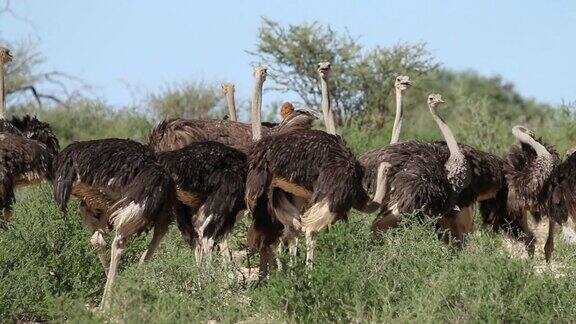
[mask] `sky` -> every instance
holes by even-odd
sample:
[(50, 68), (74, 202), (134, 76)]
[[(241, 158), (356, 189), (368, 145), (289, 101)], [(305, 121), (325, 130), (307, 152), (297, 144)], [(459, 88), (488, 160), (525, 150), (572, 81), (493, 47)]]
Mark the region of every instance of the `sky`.
[[(255, 59), (245, 52), (255, 48), (257, 32), (263, 16), (284, 24), (297, 24), (316, 21), (331, 25), (335, 30), (357, 36), (365, 47), (391, 46), (399, 42), (417, 43), (425, 42), (437, 61), (446, 67), (457, 70), (472, 69), (488, 76), (499, 74), (514, 84), (522, 95), (553, 104), (576, 100), (576, 66), (572, 59), (576, 52), (574, 33), (576, 29), (576, 1), (560, 0), (550, 1), (518, 0), (496, 1), (469, 1), (455, 0), (433, 1), (418, 0), (404, 1), (275, 1), (251, 1), (117, 0), (11, 0), (12, 10), (26, 21), (3, 15), (0, 19), (0, 37), (12, 41), (28, 38), (37, 40), (46, 60), (46, 69), (55, 68), (79, 77), (94, 87), (92, 93), (115, 105), (126, 105), (142, 99), (144, 92), (159, 90), (165, 83), (200, 80), (210, 82), (232, 81), (236, 84), (237, 96), (248, 99), (252, 82), (250, 64)], [(283, 100), (282, 94), (274, 93), (263, 101)]]

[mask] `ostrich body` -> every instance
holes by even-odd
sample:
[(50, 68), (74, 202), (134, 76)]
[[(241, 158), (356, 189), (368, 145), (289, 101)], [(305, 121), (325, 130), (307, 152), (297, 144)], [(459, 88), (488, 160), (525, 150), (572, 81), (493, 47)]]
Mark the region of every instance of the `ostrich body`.
[[(270, 254), (269, 249), (280, 237), (282, 230), (293, 232), (304, 231), (307, 244), (307, 263), (312, 262), (316, 238), (319, 231), (336, 220), (345, 219), (349, 210), (353, 207), (361, 208), (368, 199), (362, 187), (362, 167), (340, 137), (315, 130), (304, 130), (285, 133), (264, 138), (256, 144), (250, 157), (249, 170), (246, 191), (246, 199), (248, 207), (253, 213), (253, 227), (256, 235), (262, 237), (253, 240), (264, 257)], [(276, 209), (275, 215), (268, 213), (259, 214), (258, 210), (266, 210), (268, 202), (268, 192), (275, 187), (302, 199), (306, 203), (286, 207), (286, 202)], [(292, 208), (291, 212), (281, 213), (282, 208)], [(266, 269), (262, 267), (260, 271), (265, 273)], [(303, 214), (299, 212), (301, 208), (305, 210)]]
[[(118, 264), (128, 238), (134, 235), (154, 229), (152, 239), (140, 262), (148, 261), (153, 255), (167, 231), (171, 217), (171, 209), (176, 199), (175, 186), (169, 175), (156, 161), (153, 152), (143, 145), (132, 140), (116, 139), (104, 139), (73, 143), (60, 152), (55, 163), (54, 197), (61, 210), (65, 211), (71, 194), (79, 199), (83, 225), (91, 232), (91, 243), (98, 251), (100, 260), (107, 274), (107, 279), (101, 304), (104, 309), (108, 305), (112, 286), (117, 272)], [(106, 243), (102, 233), (115, 229), (115, 235), (112, 243), (110, 263), (106, 255)]]
[(204, 254), (210, 255), (214, 245), (224, 239), (231, 231), (236, 222), (238, 213), (245, 209), (244, 197), (247, 168), (247, 156), (240, 151), (217, 142), (208, 141), (195, 143), (175, 151), (163, 152), (157, 155), (158, 162), (170, 173), (176, 185), (176, 192), (178, 200), (177, 224), (185, 240), (195, 251), (197, 264), (201, 262)]
[(12, 205), (15, 198), (14, 191), (16, 188), (35, 184), (47, 180), (52, 180), (53, 173), (52, 164), (59, 150), (59, 144), (48, 124), (29, 116), (26, 116), (21, 119), (14, 117), (10, 125), (19, 132), (0, 132), (0, 202), (4, 220), (10, 220), (12, 213)]

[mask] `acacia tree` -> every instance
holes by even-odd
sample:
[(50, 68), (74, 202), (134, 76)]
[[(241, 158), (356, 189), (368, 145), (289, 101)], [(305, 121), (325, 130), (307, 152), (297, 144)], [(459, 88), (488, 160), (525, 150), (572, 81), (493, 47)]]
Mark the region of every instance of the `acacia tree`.
[(292, 91), (298, 94), (305, 104), (311, 107), (318, 107), (320, 100), (320, 90), (316, 68), (317, 62), (330, 61), (333, 65), (330, 83), (335, 113), (339, 122), (346, 121), (353, 115), (377, 112), (382, 117), (388, 110), (387, 100), (393, 85), (393, 76), (397, 74), (406, 74), (416, 76), (435, 68), (436, 64), (423, 44), (399, 44), (390, 48), (380, 47), (366, 52), (355, 38), (347, 34), (340, 35), (329, 26), (322, 25), (316, 22), (310, 24), (282, 26), (276, 22), (263, 18), (261, 27), (259, 29), (256, 50), (249, 52), (261, 63), (265, 64), (269, 69), (269, 77), (274, 81), (271, 89), (285, 92)]

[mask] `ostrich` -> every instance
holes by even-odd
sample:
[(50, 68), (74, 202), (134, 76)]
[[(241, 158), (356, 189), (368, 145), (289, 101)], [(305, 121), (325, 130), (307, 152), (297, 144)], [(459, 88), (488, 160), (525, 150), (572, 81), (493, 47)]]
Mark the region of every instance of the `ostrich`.
[[(176, 191), (179, 202), (177, 206), (177, 223), (186, 242), (194, 248), (197, 263), (201, 262), (204, 254), (210, 257), (214, 244), (222, 240), (221, 251), (226, 254), (227, 250), (226, 237), (232, 229), (236, 221), (238, 213), (245, 209), (244, 196), (247, 167), (247, 158), (245, 154), (236, 149), (214, 141), (204, 141), (192, 143), (175, 151), (158, 152), (157, 157), (159, 161), (171, 175), (175, 182), (177, 187)], [(251, 109), (254, 140), (259, 140), (260, 113), (262, 102), (262, 89), (266, 76), (266, 67), (257, 67), (254, 71), (255, 82)]]
[(280, 129), (277, 131), (300, 129), (312, 129), (314, 123), (317, 117), (311, 113), (307, 111), (294, 109), (294, 106), (289, 102), (284, 102), (281, 107), (280, 112), (282, 120), (278, 127)]
[[(175, 186), (169, 174), (158, 164), (152, 151), (145, 146), (132, 140), (116, 139), (104, 139), (73, 143), (60, 152), (55, 163), (55, 173), (53, 187), (54, 198), (61, 210), (65, 212), (71, 194), (79, 199), (83, 225), (92, 233), (90, 242), (97, 250), (102, 264), (107, 275), (101, 306), (107, 309), (113, 283), (116, 276), (119, 262), (128, 238), (136, 234), (146, 232), (153, 228), (153, 237), (147, 249), (140, 259), (141, 263), (148, 260), (153, 256), (168, 228), (171, 218), (172, 208), (176, 199)], [(116, 231), (111, 247), (110, 262), (106, 256), (106, 244), (103, 234), (112, 229)]]
[[(238, 122), (222, 120), (193, 120), (177, 118), (163, 121), (153, 129), (149, 135), (149, 145), (157, 152), (175, 150), (184, 147), (190, 143), (206, 141), (216, 141), (239, 150), (248, 154), (253, 143), (252, 125)], [(255, 137), (266, 136), (288, 130), (303, 129), (309, 129), (313, 124), (315, 117), (310, 114), (299, 114), (275, 127), (259, 127), (261, 133)], [(252, 110), (252, 117), (255, 118), (255, 112)], [(257, 119), (260, 120), (260, 113), (258, 113)]]
[[(468, 232), (472, 230), (472, 215), (474, 203), (487, 201), (486, 205), (491, 207), (483, 209), (482, 215), (486, 222), (498, 212), (494, 200), (502, 189), (505, 182), (503, 171), (504, 160), (495, 155), (478, 150), (464, 144), (457, 144), (464, 155), (473, 175), (469, 186), (463, 189), (458, 198), (457, 209), (462, 209), (456, 218), (463, 229), (459, 232)], [(376, 150), (362, 154), (359, 159), (365, 169), (364, 185), (370, 195), (375, 193), (377, 173), (381, 168), (386, 173), (390, 172), (394, 174), (406, 163), (410, 162), (412, 157), (428, 150), (430, 145), (438, 146), (435, 150), (441, 150), (443, 159), (449, 156), (449, 148), (445, 142), (430, 142), (410, 141), (394, 145), (398, 142), (402, 121), (402, 92), (407, 90), (412, 84), (407, 76), (399, 76), (395, 78), (396, 101), (396, 114), (391, 139), (390, 147)], [(390, 209), (383, 208), (376, 219), (372, 227), (374, 235), (384, 229), (397, 226), (398, 218)], [(363, 212), (374, 212), (374, 205), (373, 205)], [(507, 219), (508, 215), (498, 218), (502, 221)], [(386, 174), (386, 180), (392, 175)], [(391, 187), (392, 192), (396, 187)], [(446, 219), (443, 223), (449, 223)]]
[(59, 150), (59, 143), (48, 124), (40, 121), (34, 117), (26, 116), (19, 118), (15, 117), (10, 121), (5, 120), (4, 78), (3, 71), (3, 65), (9, 62), (12, 58), (8, 50), (0, 47), (0, 207), (1, 217), (5, 222), (12, 218), (12, 205), (15, 199), (14, 188), (35, 184), (44, 180), (52, 180), (52, 162)]
[[(260, 277), (266, 277), (272, 254), (271, 246), (278, 242), (281, 237), (300, 232), (305, 234), (307, 248), (306, 263), (311, 268), (318, 233), (326, 226), (337, 220), (346, 220), (348, 211), (353, 207), (362, 208), (369, 200), (362, 186), (363, 171), (361, 165), (341, 137), (318, 130), (300, 130), (281, 133), (265, 137), (255, 144), (249, 159), (249, 168), (246, 189), (246, 203), (253, 216), (253, 222), (248, 234), (249, 244), (260, 251)], [(323, 108), (327, 129), (334, 131), (329, 104), (325, 101), (330, 97), (323, 92)], [(327, 79), (330, 69), (330, 63), (320, 63), (318, 70), (323, 86), (323, 90), (327, 91)]]
[[(570, 158), (562, 165), (558, 154), (553, 148), (548, 146), (540, 140), (535, 139), (534, 132), (523, 126), (513, 126), (512, 133), (518, 143), (511, 148), (506, 155), (505, 174), (509, 189), (507, 202), (509, 211), (520, 217), (524, 230), (529, 236), (534, 237), (527, 225), (527, 213), (531, 214), (538, 222), (544, 214), (549, 217), (549, 228), (548, 237), (544, 247), (546, 261), (550, 262), (554, 247), (554, 233), (555, 223), (563, 224), (566, 220), (567, 204), (571, 202), (570, 195), (570, 190), (564, 190), (570, 181), (568, 175), (563, 172), (569, 172), (566, 166), (571, 164)], [(564, 195), (569, 198), (564, 199)]]
[(419, 211), (425, 216), (441, 215), (437, 226), (448, 231), (456, 241), (459, 247), (463, 245), (464, 235), (472, 230), (472, 217), (471, 206), (483, 191), (479, 188), (472, 188), (473, 182), (473, 173), (478, 171), (475, 164), (469, 162), (470, 155), (475, 151), (470, 147), (460, 148), (449, 128), (437, 112), (437, 107), (444, 103), (440, 95), (431, 93), (428, 97), (428, 107), (446, 142), (430, 142), (410, 141), (398, 143), (373, 154), (368, 162), (382, 166), (386, 166), (386, 176), (387, 196), (383, 202), (382, 211), (374, 223), (372, 229), (376, 233), (387, 227), (394, 226), (396, 221), (401, 214)]
[[(377, 169), (381, 169), (386, 173), (390, 167), (390, 164), (381, 160), (380, 156), (382, 155), (384, 149), (379, 149), (365, 153), (359, 156), (359, 160), (365, 169), (364, 181), (364, 185), (368, 190), (370, 192), (374, 193), (375, 189)], [(396, 144), (399, 140), (399, 138), (403, 120), (402, 99), (402, 92), (407, 90), (413, 85), (408, 76), (400, 75), (394, 79), (394, 85), (396, 96), (396, 110), (390, 144)], [(370, 209), (363, 211), (367, 212), (373, 212), (376, 210)]]
[(234, 95), (235, 91), (235, 87), (233, 83), (226, 83), (222, 84), (222, 90), (224, 94), (226, 99), (229, 112), (230, 120), (234, 122), (238, 121), (237, 120), (237, 113), (236, 111)]

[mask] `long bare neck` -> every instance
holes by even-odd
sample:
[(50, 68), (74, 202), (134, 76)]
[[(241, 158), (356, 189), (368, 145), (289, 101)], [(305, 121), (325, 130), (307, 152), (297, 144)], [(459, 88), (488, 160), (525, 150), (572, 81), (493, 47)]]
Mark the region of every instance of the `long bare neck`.
[(430, 110), (434, 119), (438, 126), (446, 142), (449, 149), (451, 158), (463, 158), (463, 155), (461, 151), (453, 134), (448, 126), (445, 122), (437, 113), (435, 108), (430, 107)]
[(326, 131), (330, 134), (336, 134), (335, 124), (334, 119), (330, 105), (331, 105), (330, 99), (330, 95), (327, 80), (322, 76), (320, 77), (321, 83), (322, 102), (321, 104), (323, 112), (325, 122), (326, 126)]
[(550, 158), (551, 160), (551, 155), (544, 145), (543, 145), (527, 134), (520, 132), (513, 132), (513, 134), (519, 141), (528, 145), (532, 147), (535, 151), (538, 156), (544, 158)]
[(396, 93), (396, 112), (395, 117), (390, 144), (394, 144), (398, 142), (402, 125), (403, 118), (402, 101), (402, 91), (397, 88), (395, 89)]
[(254, 88), (252, 97), (251, 116), (252, 132), (252, 136), (254, 141), (259, 141), (261, 138), (261, 115), (262, 95), (263, 79), (258, 75), (256, 75), (255, 78)]
[(237, 113), (236, 111), (234, 94), (235, 90), (233, 85), (232, 84), (228, 84), (226, 90), (225, 97), (226, 95), (227, 104), (229, 112), (230, 120), (233, 121), (237, 121)]
[(4, 63), (2, 63), (0, 58), (0, 119), (5, 119), (6, 110), (5, 89), (4, 68)]

